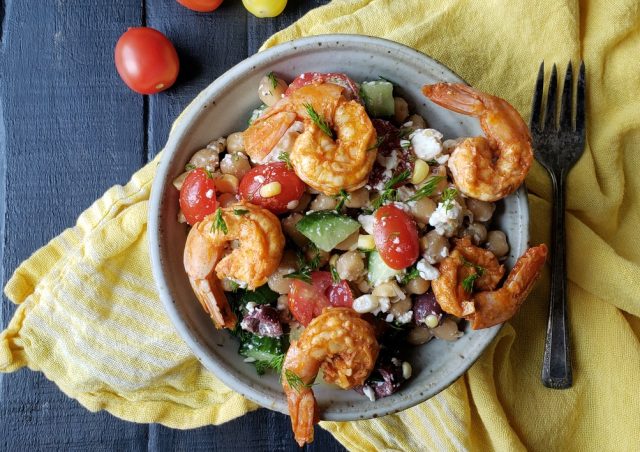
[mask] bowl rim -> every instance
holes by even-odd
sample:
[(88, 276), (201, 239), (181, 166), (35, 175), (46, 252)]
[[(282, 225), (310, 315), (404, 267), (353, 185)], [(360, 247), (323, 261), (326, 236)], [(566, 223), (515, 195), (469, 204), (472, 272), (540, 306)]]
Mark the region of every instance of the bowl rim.
[[(228, 387), (260, 406), (288, 414), (287, 404), (266, 395), (260, 390), (237, 379), (219, 363), (205, 352), (202, 345), (188, 327), (177, 309), (169, 290), (164, 274), (161, 253), (160, 233), (162, 198), (166, 184), (170, 183), (168, 178), (171, 162), (181, 142), (188, 132), (189, 127), (177, 127), (178, 124), (191, 124), (210, 103), (210, 99), (228, 84), (252, 68), (267, 61), (278, 54), (296, 52), (309, 47), (321, 48), (318, 43), (334, 45), (339, 43), (375, 45), (394, 51), (409, 53), (419, 59), (427, 58), (435, 63), (442, 70), (451, 74), (461, 82), (468, 83), (439, 61), (410, 47), (387, 39), (365, 35), (345, 34), (325, 34), (306, 37), (285, 42), (255, 54), (240, 62), (222, 74), (199, 93), (188, 105), (176, 119), (171, 129), (153, 180), (150, 196), (148, 218), (148, 241), (153, 275), (158, 293), (174, 328), (200, 362)], [(495, 338), (504, 324), (491, 327), (485, 343), (473, 358), (466, 361), (448, 377), (432, 385), (421, 395), (416, 391), (415, 397), (400, 398), (390, 407), (376, 409), (372, 407), (364, 417), (356, 417), (348, 413), (334, 412), (327, 416), (321, 415), (321, 419), (335, 421), (359, 420), (378, 417), (399, 412), (412, 407), (436, 395), (449, 386), (464, 374), (480, 357)], [(521, 242), (525, 244), (529, 243), (529, 206), (525, 185), (523, 184), (515, 193), (522, 208), (523, 226)]]

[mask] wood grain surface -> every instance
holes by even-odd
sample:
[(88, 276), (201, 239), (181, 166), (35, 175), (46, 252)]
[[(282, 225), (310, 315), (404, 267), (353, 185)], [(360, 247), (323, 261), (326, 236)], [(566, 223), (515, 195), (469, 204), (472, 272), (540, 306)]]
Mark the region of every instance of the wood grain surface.
[[(239, 0), (227, 0), (219, 10), (210, 14), (194, 13), (169, 0), (0, 0), (0, 263), (0, 281), (3, 285), (20, 262), (65, 228), (74, 224), (76, 217), (111, 185), (125, 183), (131, 174), (162, 149), (171, 123), (192, 98), (220, 74), (256, 51), (268, 36), (291, 23), (311, 8), (328, 2), (291, 0), (284, 13), (276, 19), (257, 19), (247, 13)], [(183, 431), (122, 421), (105, 412), (91, 413), (66, 396), (40, 373), (24, 369), (13, 374), (0, 375), (0, 451), (31, 450), (296, 450), (287, 416), (262, 409), (223, 425)], [(175, 87), (156, 96), (140, 96), (127, 89), (116, 74), (112, 51), (118, 38), (128, 27), (142, 25), (158, 28), (172, 40), (181, 58), (181, 72)], [(318, 428), (315, 442), (307, 449), (324, 451), (344, 450), (329, 434)], [(4, 296), (0, 312), (0, 322), (4, 328), (15, 308)]]

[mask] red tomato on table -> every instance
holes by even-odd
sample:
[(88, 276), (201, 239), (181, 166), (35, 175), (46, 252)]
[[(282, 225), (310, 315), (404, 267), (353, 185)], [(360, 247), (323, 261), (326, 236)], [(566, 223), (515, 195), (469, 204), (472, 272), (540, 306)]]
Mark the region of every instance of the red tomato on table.
[(184, 181), (180, 193), (180, 200), (179, 198), (180, 207), (189, 225), (193, 225), (198, 222), (202, 221), (207, 215), (214, 213), (218, 206), (215, 191), (215, 186), (214, 179), (209, 176), (203, 169), (199, 168), (190, 172)]
[(351, 307), (353, 302), (353, 295), (347, 282), (344, 279), (337, 283), (334, 283), (329, 272), (321, 271), (315, 271), (311, 273), (312, 284), (300, 280), (294, 279), (291, 284), (291, 290), (289, 294), (289, 310), (297, 321), (306, 326), (316, 317), (321, 314), (323, 309), (330, 306), (339, 307)]
[(213, 11), (218, 8), (221, 4), (223, 0), (177, 0), (177, 2), (189, 9), (199, 12), (209, 12)]
[(408, 214), (398, 207), (392, 204), (389, 204), (379, 208), (374, 214), (374, 240), (381, 257), (386, 264), (390, 267), (398, 270), (403, 269), (413, 264), (417, 259), (419, 255), (419, 244), (417, 228), (413, 220)]
[(154, 94), (169, 88), (176, 80), (179, 70), (179, 61), (177, 53), (172, 43), (160, 32), (150, 27), (137, 27), (128, 29), (119, 39), (115, 48), (115, 62), (117, 70), (123, 81), (133, 90), (141, 94)]
[(345, 88), (347, 97), (360, 101), (358, 84), (346, 75), (341, 73), (327, 73), (309, 72), (300, 75), (292, 81), (285, 93), (285, 97), (289, 95), (294, 91), (309, 84), (316, 83), (331, 83), (339, 85)]
[[(286, 163), (282, 162), (275, 162), (256, 166), (246, 173), (242, 179), (239, 186), (239, 193), (242, 198), (252, 203), (265, 208), (276, 214), (284, 213), (289, 209), (288, 204), (294, 201), (299, 201), (305, 190), (305, 185), (292, 169), (288, 168)], [(273, 182), (277, 182), (280, 186), (280, 193), (276, 195), (266, 197), (261, 194), (262, 187)]]

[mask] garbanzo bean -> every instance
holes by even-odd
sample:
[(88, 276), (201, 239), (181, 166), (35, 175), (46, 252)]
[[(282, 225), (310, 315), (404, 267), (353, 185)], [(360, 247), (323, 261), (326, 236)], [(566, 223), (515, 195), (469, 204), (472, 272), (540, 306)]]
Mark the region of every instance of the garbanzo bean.
[(339, 257), (336, 263), (336, 269), (340, 278), (350, 281), (356, 281), (361, 277), (364, 271), (364, 262), (361, 254), (357, 251), (348, 251)]
[(227, 138), (227, 151), (231, 153), (235, 153), (244, 151), (244, 141), (242, 132), (237, 132), (230, 134)]
[(334, 210), (337, 204), (337, 200), (334, 197), (326, 195), (321, 193), (321, 194), (317, 195), (315, 199), (310, 203), (309, 209), (315, 211), (328, 210)]
[(430, 286), (430, 281), (426, 280), (422, 278), (415, 278), (408, 282), (404, 287), (406, 291), (410, 294), (420, 295), (426, 293)]
[(483, 201), (471, 198), (466, 198), (466, 206), (469, 211), (473, 214), (473, 221), (478, 222), (485, 222), (490, 220), (495, 210), (495, 204), (490, 202)]
[(497, 257), (502, 257), (509, 253), (509, 247), (505, 233), (501, 231), (495, 230), (493, 231), (489, 231), (487, 235), (487, 249), (493, 253)]
[(251, 168), (250, 164), (247, 157), (243, 154), (237, 153), (231, 154), (227, 153), (220, 163), (220, 169), (223, 174), (228, 174), (233, 175), (240, 180)]
[(406, 120), (409, 115), (409, 111), (408, 104), (404, 98), (400, 97), (394, 97), (394, 119), (397, 124), (401, 124)]
[(271, 72), (261, 79), (259, 84), (258, 91), (259, 97), (262, 102), (268, 106), (272, 106), (283, 97), (288, 85), (285, 81), (279, 78)]
[(439, 262), (449, 255), (449, 242), (447, 238), (440, 235), (433, 229), (420, 239), (420, 247), (424, 257), (429, 263), (434, 264)]
[(294, 213), (286, 217), (282, 221), (282, 225), (283, 231), (288, 237), (292, 239), (297, 246), (302, 247), (306, 246), (309, 243), (309, 239), (299, 232), (295, 227), (298, 221), (303, 218), (303, 215), (299, 213)]

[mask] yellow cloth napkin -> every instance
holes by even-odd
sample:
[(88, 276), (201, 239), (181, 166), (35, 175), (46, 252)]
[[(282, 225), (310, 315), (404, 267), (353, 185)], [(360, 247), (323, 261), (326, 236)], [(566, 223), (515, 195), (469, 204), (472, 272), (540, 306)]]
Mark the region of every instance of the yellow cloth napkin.
[[(567, 202), (569, 307), (574, 363), (574, 387), (559, 392), (543, 388), (539, 379), (548, 305), (548, 272), (517, 315), (464, 377), (431, 400), (398, 414), (372, 420), (347, 423), (321, 423), (351, 450), (491, 450), (638, 450), (640, 443), (640, 242), (637, 238), (640, 216), (640, 146), (640, 10), (636, 0), (612, 2), (554, 0), (486, 2), (405, 0), (338, 0), (317, 9), (269, 40), (266, 46), (307, 35), (336, 32), (376, 35), (410, 45), (441, 61), (477, 88), (505, 97), (527, 118), (533, 85), (539, 62), (587, 61), (588, 144), (583, 157), (570, 175)], [(173, 330), (156, 295), (149, 266), (146, 236), (147, 201), (156, 161), (135, 174), (127, 186), (113, 188), (81, 215), (75, 227), (67, 230), (23, 263), (5, 287), (8, 298), (20, 305), (7, 330), (0, 335), (0, 371), (10, 372), (24, 366), (43, 372), (65, 392), (91, 410), (105, 409), (124, 419), (186, 428), (226, 421), (256, 407), (225, 387), (199, 364)], [(545, 171), (536, 164), (529, 176), (533, 242), (548, 241), (550, 185)]]

